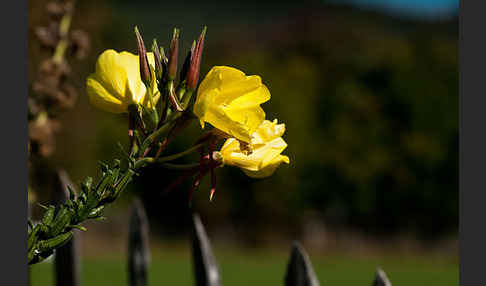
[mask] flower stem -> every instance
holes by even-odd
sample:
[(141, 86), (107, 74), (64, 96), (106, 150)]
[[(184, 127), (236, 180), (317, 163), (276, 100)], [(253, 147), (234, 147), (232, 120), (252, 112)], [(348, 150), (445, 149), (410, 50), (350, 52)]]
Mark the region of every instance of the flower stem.
[(189, 170), (193, 169), (198, 168), (200, 167), (200, 163), (184, 164), (178, 164), (166, 163), (162, 163), (161, 166), (167, 169), (176, 170)]
[(195, 145), (188, 149), (182, 152), (175, 154), (163, 157), (156, 158), (152, 157), (147, 157), (140, 160), (135, 163), (134, 168), (137, 169), (142, 167), (148, 164), (158, 164), (174, 160), (182, 157), (200, 149), (205, 143), (202, 143)]
[(141, 150), (146, 153), (146, 152), (150, 146), (152, 144), (158, 140), (159, 139), (165, 136), (170, 130), (175, 123), (175, 119), (177, 119), (180, 115), (180, 113), (174, 113), (175, 115), (172, 120), (171, 120), (166, 123), (161, 127), (155, 131), (145, 139), (142, 145)]

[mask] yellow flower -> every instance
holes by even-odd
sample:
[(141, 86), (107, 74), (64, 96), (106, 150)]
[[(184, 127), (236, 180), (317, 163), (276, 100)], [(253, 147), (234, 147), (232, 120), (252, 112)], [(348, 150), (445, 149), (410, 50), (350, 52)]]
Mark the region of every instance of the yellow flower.
[[(133, 104), (141, 104), (148, 108), (152, 108), (147, 95), (147, 90), (140, 77), (139, 64), (138, 56), (125, 51), (119, 53), (114, 50), (110, 49), (103, 52), (98, 58), (96, 65), (95, 73), (89, 75), (86, 82), (88, 95), (91, 103), (95, 106), (103, 110), (114, 113), (120, 113), (127, 112), (128, 105)], [(155, 76), (153, 76), (154, 80), (153, 99), (155, 105), (160, 95), (155, 84)], [(153, 67), (155, 63), (153, 53), (147, 53), (149, 64)]]
[(270, 93), (266, 86), (262, 84), (260, 77), (255, 75), (247, 76), (242, 72), (235, 68), (224, 66), (215, 66), (209, 72), (201, 83), (198, 90), (194, 110), (194, 114), (199, 117), (202, 128), (204, 128), (204, 122), (208, 122), (216, 128), (246, 143), (250, 143), (251, 139), (251, 135), (265, 119), (265, 113), (260, 105), (270, 99)]
[(285, 131), (285, 124), (278, 124), (276, 119), (272, 122), (266, 119), (252, 135), (251, 143), (253, 147), (253, 152), (247, 155), (240, 150), (240, 142), (234, 138), (227, 139), (221, 149), (220, 153), (224, 164), (236, 166), (240, 168), (249, 176), (253, 178), (263, 178), (271, 175), (282, 162), (289, 164), (289, 157), (280, 154), (287, 146), (287, 144), (281, 137)]

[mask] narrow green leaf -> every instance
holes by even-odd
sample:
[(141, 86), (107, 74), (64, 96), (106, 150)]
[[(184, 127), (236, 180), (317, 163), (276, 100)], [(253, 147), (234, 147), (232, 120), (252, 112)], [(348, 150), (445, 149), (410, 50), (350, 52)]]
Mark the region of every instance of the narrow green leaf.
[(54, 220), (51, 225), (49, 233), (50, 236), (56, 236), (61, 233), (70, 222), (71, 220), (72, 215), (71, 211), (67, 208), (61, 208), (57, 214)]
[(84, 227), (80, 225), (70, 225), (70, 227), (78, 229), (82, 231), (86, 231), (88, 230)]
[(40, 251), (43, 252), (52, 250), (61, 246), (71, 239), (73, 234), (71, 230), (67, 232), (62, 234), (57, 235), (54, 237), (50, 239), (39, 241), (37, 246)]
[(69, 200), (74, 200), (75, 198), (75, 193), (73, 189), (68, 185), (67, 187), (69, 192)]
[(33, 247), (36, 242), (38, 238), (37, 234), (40, 230), (40, 228), (38, 224), (33, 230), (29, 236), (28, 239), (28, 248), (29, 250)]
[(39, 206), (45, 210), (46, 212), (48, 209), (48, 207), (40, 203), (37, 203), (38, 205)]

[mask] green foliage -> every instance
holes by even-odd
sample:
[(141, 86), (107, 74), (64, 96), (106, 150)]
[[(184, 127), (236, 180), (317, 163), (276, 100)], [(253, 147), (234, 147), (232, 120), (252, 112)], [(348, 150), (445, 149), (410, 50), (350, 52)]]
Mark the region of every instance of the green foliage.
[(81, 185), (81, 191), (78, 197), (75, 197), (73, 190), (69, 188), (70, 197), (67, 201), (57, 207), (53, 206), (45, 207), (45, 212), (40, 222), (34, 226), (32, 223), (29, 223), (30, 228), (28, 232), (28, 258), (29, 264), (40, 262), (51, 255), (55, 249), (65, 244), (72, 236), (72, 228), (84, 230), (86, 229), (78, 224), (90, 219), (103, 219), (102, 212), (106, 204), (110, 203), (116, 200), (120, 193), (129, 182), (134, 173), (131, 168), (120, 172), (120, 163), (117, 159), (111, 168), (105, 164), (101, 164), (102, 174), (98, 184), (95, 186), (91, 177), (88, 177)]

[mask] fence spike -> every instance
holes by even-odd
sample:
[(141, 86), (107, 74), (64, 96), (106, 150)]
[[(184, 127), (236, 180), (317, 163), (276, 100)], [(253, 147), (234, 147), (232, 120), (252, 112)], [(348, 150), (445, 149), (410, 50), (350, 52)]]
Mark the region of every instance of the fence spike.
[(198, 214), (193, 214), (192, 243), (193, 265), (195, 277), (196, 286), (221, 286), (219, 270), (208, 237)]
[[(55, 262), (55, 269), (54, 267), (56, 285), (61, 286), (77, 286), (81, 285), (80, 280), (80, 263), (79, 259), (80, 237), (80, 232), (77, 230), (73, 230), (73, 237), (64, 245), (56, 250), (54, 258)], [(68, 186), (74, 190), (74, 186), (65, 170), (58, 170), (56, 175), (55, 192), (53, 195), (53, 199), (56, 204), (61, 204), (69, 198)]]
[(130, 219), (129, 230), (128, 260), (129, 286), (147, 286), (147, 271), (150, 261), (149, 240), (148, 242), (149, 230), (148, 220), (143, 204), (139, 199), (135, 199), (132, 205), (132, 210)]
[(376, 273), (375, 279), (372, 285), (375, 286), (390, 286), (392, 285), (385, 272), (379, 267), (378, 266)]
[(287, 272), (285, 278), (285, 286), (319, 286), (319, 282), (313, 268), (307, 253), (306, 252), (299, 242), (295, 241), (292, 246), (291, 255), (287, 268)]

